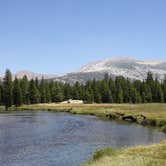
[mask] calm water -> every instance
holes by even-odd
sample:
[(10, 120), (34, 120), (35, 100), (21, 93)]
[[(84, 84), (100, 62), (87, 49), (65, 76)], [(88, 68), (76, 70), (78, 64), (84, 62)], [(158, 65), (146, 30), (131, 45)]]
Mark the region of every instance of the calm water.
[(115, 148), (129, 146), (139, 144), (148, 144), (154, 142), (159, 142), (161, 139), (166, 138), (166, 135), (160, 132), (151, 129), (136, 125), (122, 124), (114, 122), (101, 120), (95, 117), (82, 115), (73, 115), (64, 113), (60, 113), (44, 112), (20, 112), (0, 114), (0, 166), (79, 166), (81, 163), (90, 158), (93, 153), (98, 149), (109, 147), (113, 147)]

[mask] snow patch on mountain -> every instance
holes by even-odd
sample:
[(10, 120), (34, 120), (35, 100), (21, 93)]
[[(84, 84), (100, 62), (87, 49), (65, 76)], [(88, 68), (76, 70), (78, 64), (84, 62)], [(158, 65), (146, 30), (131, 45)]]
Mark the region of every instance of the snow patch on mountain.
[(145, 65), (149, 65), (153, 66), (158, 65), (164, 63), (161, 61), (139, 61), (136, 63)]

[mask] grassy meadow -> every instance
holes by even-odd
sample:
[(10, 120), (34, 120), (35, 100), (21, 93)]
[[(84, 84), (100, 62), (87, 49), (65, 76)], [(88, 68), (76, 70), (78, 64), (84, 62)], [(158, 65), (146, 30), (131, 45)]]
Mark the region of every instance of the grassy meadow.
[(113, 150), (114, 149), (109, 149), (101, 150), (96, 152), (91, 160), (82, 165), (83, 166), (162, 166), (166, 165), (166, 140), (163, 140), (161, 143), (148, 146), (138, 146), (130, 148)]

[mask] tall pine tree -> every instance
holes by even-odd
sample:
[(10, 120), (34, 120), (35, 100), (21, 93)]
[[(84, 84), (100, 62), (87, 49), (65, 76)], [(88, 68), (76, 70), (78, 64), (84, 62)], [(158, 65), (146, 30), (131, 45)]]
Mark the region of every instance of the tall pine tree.
[(38, 88), (37, 88), (34, 80), (33, 79), (30, 81), (29, 90), (29, 96), (31, 104), (35, 104), (40, 102), (40, 94)]
[(12, 84), (12, 75), (9, 69), (7, 69), (5, 74), (3, 86), (3, 102), (5, 106), (6, 110), (8, 110), (8, 108), (12, 106), (13, 99), (12, 92), (13, 87)]
[(15, 79), (13, 85), (13, 104), (17, 107), (21, 105), (22, 103), (22, 93), (19, 80), (16, 78)]
[(20, 85), (22, 93), (22, 100), (23, 104), (29, 104), (30, 103), (29, 94), (29, 83), (28, 79), (26, 75), (25, 74), (21, 80)]

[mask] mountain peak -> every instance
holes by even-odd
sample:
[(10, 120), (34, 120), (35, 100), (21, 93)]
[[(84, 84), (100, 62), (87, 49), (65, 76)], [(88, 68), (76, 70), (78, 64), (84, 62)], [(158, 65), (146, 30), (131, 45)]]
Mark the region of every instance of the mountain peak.
[(129, 56), (118, 56), (120, 57), (116, 57), (106, 58), (105, 61), (135, 61), (137, 60)]
[(113, 58), (109, 58), (99, 61), (94, 62), (84, 66), (79, 70), (79, 72), (86, 73), (92, 73), (96, 72), (101, 73), (107, 73), (111, 75), (117, 76), (120, 75), (133, 79), (137, 79), (141, 80), (145, 79), (147, 72), (150, 71), (156, 76), (162, 79), (166, 73), (166, 62), (164, 61), (144, 61), (138, 60), (128, 57), (115, 57)]

